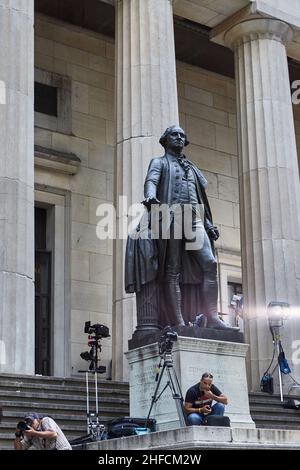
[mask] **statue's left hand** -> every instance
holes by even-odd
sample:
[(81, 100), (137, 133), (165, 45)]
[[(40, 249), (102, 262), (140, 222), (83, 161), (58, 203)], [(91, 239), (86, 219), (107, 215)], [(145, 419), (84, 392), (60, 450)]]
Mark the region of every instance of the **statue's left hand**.
[(207, 232), (208, 236), (210, 239), (210, 240), (214, 241), (218, 240), (219, 236), (220, 236), (218, 228), (215, 226), (213, 226), (209, 228)]

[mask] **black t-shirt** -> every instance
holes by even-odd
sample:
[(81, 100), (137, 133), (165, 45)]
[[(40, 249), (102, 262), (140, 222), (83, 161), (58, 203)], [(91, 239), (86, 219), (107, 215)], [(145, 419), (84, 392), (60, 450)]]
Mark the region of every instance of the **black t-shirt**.
[[(204, 406), (204, 405), (208, 405), (211, 406), (213, 400), (210, 398), (205, 396), (205, 391), (201, 391), (199, 387), (199, 383), (198, 383), (193, 386), (189, 388), (186, 394), (185, 401), (185, 402), (192, 403), (192, 407), (195, 408), (200, 408)], [(212, 384), (210, 389), (213, 394), (217, 396), (219, 396), (223, 393), (213, 384)]]

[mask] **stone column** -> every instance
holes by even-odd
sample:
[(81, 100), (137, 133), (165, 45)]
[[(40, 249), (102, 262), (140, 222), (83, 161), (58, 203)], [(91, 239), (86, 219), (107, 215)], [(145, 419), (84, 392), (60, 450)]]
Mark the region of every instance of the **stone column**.
[(34, 147), (33, 143), (34, 127), (34, 53), (33, 49), (34, 35), (33, 23), (34, 17), (34, 1), (0, 0), (0, 144), (1, 148), (0, 157), (0, 353), (0, 371), (8, 373), (34, 374), (34, 286), (33, 282), (34, 272), (34, 221), (33, 217), (34, 179)]
[(300, 273), (300, 208), (299, 175), (287, 59), (285, 44), (292, 36), (292, 30), (288, 24), (272, 18), (255, 18), (246, 20), (233, 26), (226, 31), (224, 38), (226, 44), (234, 49), (236, 74), (239, 156), (239, 175), (243, 283), (248, 321), (248, 340), (250, 344), (251, 378), (252, 389), (258, 389), (260, 379), (270, 360), (272, 353), (272, 340), (267, 324), (266, 307), (270, 301), (287, 301), (291, 306), (291, 317), (282, 330), (282, 339), (287, 356), (291, 358), (293, 339), (299, 339)]
[[(163, 150), (158, 141), (166, 127), (178, 123), (178, 107), (174, 41), (172, 0), (116, 0), (116, 72), (117, 76), (116, 93), (117, 146), (115, 172), (115, 205), (117, 209), (117, 238), (114, 248), (114, 283), (113, 338), (114, 343), (113, 374), (115, 379), (126, 379), (126, 360), (123, 353), (128, 349), (128, 340), (132, 335), (136, 323), (135, 296), (126, 295), (124, 289), (124, 257), (126, 240), (119, 240), (121, 226), (128, 221), (127, 208), (133, 203), (139, 203), (143, 198), (143, 184), (150, 159), (163, 154)], [(127, 201), (123, 208), (119, 201), (119, 196), (127, 196)]]

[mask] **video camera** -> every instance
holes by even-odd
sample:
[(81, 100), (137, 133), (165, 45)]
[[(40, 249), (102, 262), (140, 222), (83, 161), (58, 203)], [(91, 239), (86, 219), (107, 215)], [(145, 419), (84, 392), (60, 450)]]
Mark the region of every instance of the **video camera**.
[(98, 363), (99, 362), (98, 351), (101, 352), (101, 346), (100, 341), (102, 338), (106, 338), (110, 336), (108, 327), (102, 324), (97, 324), (91, 325), (90, 321), (85, 322), (84, 333), (89, 334), (88, 339), (88, 346), (91, 348), (90, 351), (85, 351), (80, 354), (81, 358), (91, 363), (88, 370), (100, 373), (106, 373), (106, 366), (99, 366)]
[(159, 354), (162, 355), (165, 353), (171, 353), (173, 347), (173, 343), (178, 340), (178, 334), (169, 327), (165, 327), (167, 328), (164, 328), (163, 333), (159, 339), (158, 345), (159, 347)]
[(86, 321), (85, 324), (84, 333), (93, 334), (95, 334), (96, 337), (100, 339), (103, 338), (110, 337), (109, 330), (110, 329), (106, 326), (102, 324), (98, 324), (91, 325), (91, 323), (90, 321)]

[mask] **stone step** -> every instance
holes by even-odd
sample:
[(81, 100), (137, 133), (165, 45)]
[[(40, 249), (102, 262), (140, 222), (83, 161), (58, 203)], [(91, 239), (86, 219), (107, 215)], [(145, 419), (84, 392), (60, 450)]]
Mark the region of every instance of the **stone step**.
[[(71, 423), (65, 423), (64, 426), (64, 432), (77, 432), (81, 433), (86, 431), (87, 427), (86, 425), (86, 421), (79, 420), (77, 424)], [(3, 422), (1, 423), (0, 436), (1, 436), (5, 433), (9, 433), (13, 429), (13, 433), (15, 430), (15, 425), (12, 429), (12, 423), (8, 422)], [(62, 420), (57, 420), (58, 424), (62, 423)], [(13, 423), (16, 424), (16, 422)]]
[(281, 416), (273, 415), (267, 415), (251, 413), (252, 419), (257, 423), (262, 423), (262, 422), (266, 423), (266, 422), (271, 424), (272, 423), (276, 424), (277, 423), (282, 423), (283, 428), (287, 425), (292, 425), (292, 424), (297, 427), (294, 428), (296, 429), (300, 428), (300, 422), (298, 418), (298, 417), (289, 416), (285, 421)]
[[(32, 401), (45, 400), (46, 398), (48, 402), (56, 401), (54, 402), (59, 403), (66, 403), (70, 402), (74, 404), (81, 404), (86, 403), (86, 396), (82, 395), (78, 396), (72, 394), (72, 395), (53, 393), (49, 393), (46, 391), (33, 392), (27, 391), (6, 391), (0, 390), (0, 404), (2, 400), (8, 399), (12, 402), (17, 401), (22, 399), (23, 403)], [(129, 398), (117, 396), (116, 398), (112, 396), (101, 396), (101, 401), (98, 396), (98, 400), (99, 406), (105, 404), (113, 403), (119, 405), (126, 405), (128, 408), (129, 402)], [(95, 394), (89, 394), (90, 401), (90, 405), (93, 405), (95, 402)]]
[(290, 431), (296, 430), (300, 430), (300, 427), (295, 427), (295, 425), (289, 424), (284, 424), (284, 427), (282, 423), (280, 424), (271, 423), (267, 422), (260, 422), (258, 428), (261, 429), (274, 429), (283, 430), (281, 429), (288, 430), (292, 430)]
[[(250, 392), (249, 395), (249, 401), (251, 402), (252, 399), (261, 399), (264, 401), (268, 402), (273, 401), (280, 402), (280, 395), (278, 394), (274, 394), (272, 395), (261, 392)], [(300, 399), (300, 395), (293, 394), (292, 397), (290, 394), (289, 396), (285, 395), (283, 396), (284, 400), (284, 401), (290, 398), (297, 399), (299, 400)]]
[[(22, 416), (28, 411), (33, 410), (35, 411), (40, 410), (40, 414), (46, 415), (51, 412), (55, 410), (63, 410), (65, 414), (72, 414), (77, 413), (86, 414), (86, 407), (84, 404), (75, 406), (71, 404), (54, 403), (42, 402), (38, 401), (34, 402), (33, 401), (26, 403), (25, 407), (23, 401), (8, 401), (2, 400), (1, 404), (3, 411), (3, 416), (5, 416), (7, 408), (13, 409), (12, 408)], [(128, 406), (115, 405), (108, 407), (106, 407), (99, 403), (99, 412), (104, 415), (109, 414), (117, 416), (121, 413), (128, 410)]]
[[(85, 375), (78, 377), (64, 378), (37, 376), (21, 376), (14, 374), (0, 374), (0, 409), (2, 409), (2, 420), (0, 424), (0, 449), (12, 449), (16, 423), (21, 420), (25, 413), (31, 410), (44, 415), (50, 415), (63, 430), (69, 440), (87, 435), (86, 402), (86, 380)], [(129, 416), (129, 390), (128, 383), (100, 379), (98, 374), (98, 390), (99, 420), (102, 425), (113, 419)], [(95, 385), (94, 376), (89, 375), (89, 384), (90, 411), (95, 413)]]
[(251, 412), (254, 413), (254, 412), (257, 414), (261, 413), (266, 414), (276, 414), (280, 416), (281, 416), (281, 420), (284, 416), (293, 416), (297, 417), (297, 415), (300, 422), (300, 411), (296, 410), (288, 409), (283, 408), (282, 405), (279, 409), (279, 407), (270, 405), (266, 406), (260, 403), (258, 404), (252, 404), (251, 407)]
[[(51, 384), (47, 384), (47, 389), (41, 389), (41, 385), (38, 383), (27, 383), (14, 381), (0, 380), (0, 391), (4, 390), (8, 392), (13, 391), (17, 391), (22, 393), (23, 391), (30, 392), (34, 392), (38, 390), (40, 393), (57, 392), (60, 394), (67, 394), (71, 392), (73, 396), (86, 396), (86, 386), (80, 386), (76, 385), (75, 387), (71, 385)], [(103, 386), (102, 382), (98, 382), (98, 395), (116, 395), (125, 396), (129, 397), (129, 392), (128, 388), (115, 386), (115, 388), (112, 383), (110, 388)], [(95, 383), (90, 381), (89, 386), (89, 395), (95, 395)]]
[[(58, 411), (59, 412), (53, 411), (51, 412), (51, 416), (58, 424), (63, 423), (66, 425), (72, 425), (73, 422), (76, 425), (82, 423), (86, 426), (86, 412), (77, 414), (78, 415), (72, 414), (66, 414), (62, 413)], [(22, 420), (22, 416), (16, 411), (11, 411), (7, 410), (2, 420), (0, 430), (2, 427), (2, 425), (12, 426), (14, 429), (16, 424), (19, 420)], [(105, 424), (112, 419), (116, 418), (109, 416), (104, 416), (99, 413), (99, 420), (101, 424)], [(119, 413), (118, 417), (128, 416), (128, 413)]]
[(284, 400), (282, 403), (279, 395), (270, 395), (260, 392), (255, 393), (251, 392), (249, 396), (250, 413), (255, 423), (257, 428), (261, 428), (299, 430), (300, 428), (300, 410), (285, 409), (282, 404), (291, 398), (299, 400), (299, 396), (294, 395), (292, 396), (284, 396)]
[[(1, 373), (1, 381), (12, 381), (23, 384), (32, 384), (36, 383), (40, 385), (59, 385), (66, 386), (70, 385), (73, 387), (85, 387), (85, 374), (81, 377), (76, 376), (72, 377), (57, 377), (36, 375), (32, 376), (13, 374), (9, 374)], [(104, 388), (115, 388), (121, 389), (128, 390), (128, 383), (120, 381), (105, 380), (99, 379), (100, 375), (98, 373), (98, 383)], [(90, 373), (89, 377), (90, 382), (94, 379)]]

